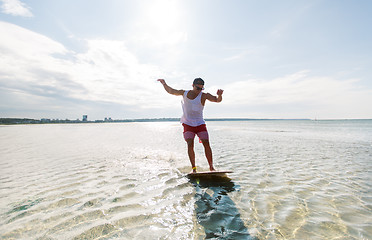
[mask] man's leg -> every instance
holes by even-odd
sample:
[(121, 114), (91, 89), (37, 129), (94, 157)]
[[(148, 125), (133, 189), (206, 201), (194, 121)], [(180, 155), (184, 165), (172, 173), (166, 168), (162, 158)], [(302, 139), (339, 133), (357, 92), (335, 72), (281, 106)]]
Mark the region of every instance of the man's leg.
[(210, 171), (215, 171), (213, 164), (213, 157), (212, 152), (209, 141), (208, 139), (201, 139), (203, 146), (204, 146), (205, 154), (206, 157), (210, 168)]
[(185, 140), (187, 143), (189, 159), (190, 159), (190, 164), (191, 162), (193, 172), (196, 172), (195, 160), (194, 143), (194, 138), (187, 138), (189, 139), (185, 139)]

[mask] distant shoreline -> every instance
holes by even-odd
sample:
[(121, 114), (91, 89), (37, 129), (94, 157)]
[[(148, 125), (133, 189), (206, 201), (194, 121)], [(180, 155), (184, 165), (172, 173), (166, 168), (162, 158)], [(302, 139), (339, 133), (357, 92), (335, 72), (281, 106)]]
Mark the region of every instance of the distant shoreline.
[[(97, 123), (114, 123), (137, 122), (179, 122), (181, 118), (152, 118), (132, 119), (104, 120), (84, 121), (77, 119), (78, 120), (60, 119), (42, 119), (16, 118), (0, 118), (0, 125), (8, 125), (31, 124), (74, 124)], [(205, 121), (265, 121), (340, 121), (345, 120), (343, 121), (362, 120), (372, 120), (372, 119), (313, 119), (301, 118), (281, 119), (259, 118), (206, 118)]]

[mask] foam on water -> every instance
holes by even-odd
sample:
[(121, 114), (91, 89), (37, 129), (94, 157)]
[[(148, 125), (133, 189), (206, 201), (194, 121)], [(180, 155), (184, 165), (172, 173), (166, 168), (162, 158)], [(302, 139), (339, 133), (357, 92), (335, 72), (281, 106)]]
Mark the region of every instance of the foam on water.
[[(217, 167), (235, 171), (222, 181), (191, 181), (184, 176), (190, 169), (179, 123), (139, 123), (0, 126), (0, 235), (2, 239), (37, 238), (60, 239), (223, 239), (372, 239), (372, 173), (372, 123), (353, 121), (316, 122), (312, 121), (255, 121), (251, 122), (208, 122), (208, 126)], [(197, 162), (202, 170), (207, 168), (207, 163), (203, 156), (202, 146), (196, 144)]]

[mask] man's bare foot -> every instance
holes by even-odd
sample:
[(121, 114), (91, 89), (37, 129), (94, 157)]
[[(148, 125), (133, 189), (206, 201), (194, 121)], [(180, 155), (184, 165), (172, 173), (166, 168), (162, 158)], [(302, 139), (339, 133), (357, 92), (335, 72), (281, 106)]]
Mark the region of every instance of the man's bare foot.
[(216, 171), (213, 166), (212, 168), (210, 168), (211, 173), (212, 171)]

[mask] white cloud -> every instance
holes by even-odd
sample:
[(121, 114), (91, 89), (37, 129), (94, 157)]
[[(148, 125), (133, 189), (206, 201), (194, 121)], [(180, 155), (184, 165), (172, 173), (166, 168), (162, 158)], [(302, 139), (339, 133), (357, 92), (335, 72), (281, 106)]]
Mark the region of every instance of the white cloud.
[(1, 8), (3, 13), (12, 15), (17, 16), (29, 17), (33, 17), (33, 15), (31, 12), (29, 7), (25, 4), (18, 0), (2, 0), (2, 4)]
[[(90, 112), (115, 112), (127, 110), (136, 111), (137, 116), (146, 116), (145, 112), (152, 113), (156, 116), (164, 114), (171, 117), (180, 112), (180, 99), (166, 93), (156, 79), (160, 77), (183, 80), (185, 76), (181, 73), (175, 73), (163, 72), (157, 65), (143, 64), (123, 41), (115, 41), (104, 39), (86, 39), (86, 51), (79, 53), (67, 49), (61, 44), (45, 36), (6, 22), (0, 22), (0, 93), (0, 109), (10, 111), (14, 109), (26, 109), (41, 112), (49, 111), (65, 113), (90, 108)], [(269, 80), (251, 79), (230, 83), (219, 87), (225, 89), (224, 98), (222, 104), (208, 104), (206, 117), (230, 117), (313, 118), (371, 118), (372, 111), (370, 103), (372, 99), (372, 94), (371, 90), (360, 88), (357, 79), (341, 80), (335, 77), (311, 76), (311, 71), (300, 71), (293, 74)], [(186, 87), (178, 85), (176, 81), (168, 81), (171, 86), (177, 88)], [(125, 112), (115, 114), (119, 117), (127, 116)], [(93, 109), (98, 105), (102, 109)], [(211, 87), (212, 93), (216, 90)]]
[[(372, 102), (372, 91), (358, 86), (358, 80), (354, 79), (345, 80), (341, 80), (330, 77), (309, 76), (310, 71), (302, 71), (282, 77), (269, 80), (263, 80), (253, 79), (245, 81), (234, 82), (225, 87), (224, 102), (230, 106), (239, 106), (245, 116), (265, 117), (282, 118), (299, 118), (303, 117), (308, 118), (371, 118), (372, 108), (369, 103)], [(271, 112), (267, 112), (269, 108)]]
[[(61, 67), (66, 62), (52, 55), (57, 54), (64, 55), (69, 53), (64, 47), (64, 46), (40, 34), (28, 30), (15, 25), (4, 22), (0, 22), (0, 32), (2, 36), (0, 39), (0, 51), (1, 55), (0, 62), (1, 69), (0, 71), (1, 77), (0, 81), (7, 86), (26, 86), (30, 84), (45, 85), (52, 85), (51, 79), (56, 79), (65, 74), (65, 73)], [(44, 78), (47, 72), (50, 73), (48, 78)]]
[[(38, 103), (34, 104), (35, 108), (41, 108), (52, 101), (63, 105), (62, 101), (75, 101), (102, 102), (131, 107), (136, 109), (147, 108), (160, 108), (170, 100), (166, 94), (159, 96), (159, 90), (164, 91), (161, 85), (155, 81), (160, 76), (167, 76), (157, 66), (140, 63), (136, 56), (131, 53), (124, 42), (101, 39), (86, 40), (87, 48), (86, 52), (78, 53), (67, 50), (63, 45), (49, 38), (12, 24), (0, 22), (0, 32), (4, 37), (0, 39), (0, 52), (2, 56), (0, 60), (0, 88), (6, 89), (8, 95), (13, 92), (13, 98), (20, 96), (34, 96)], [(62, 112), (64, 106), (59, 106)], [(176, 106), (171, 104), (166, 106)]]
[(89, 94), (81, 97), (91, 100), (101, 100), (125, 104), (142, 106), (145, 104), (154, 105), (158, 102), (154, 95), (153, 89), (160, 86), (156, 82), (157, 77), (162, 73), (156, 66), (143, 64), (139, 63), (138, 59), (128, 50), (123, 42), (119, 41), (97, 39), (95, 40), (87, 40), (88, 51), (76, 55), (76, 60), (72, 72), (74, 81), (84, 86), (89, 92)]
[(68, 52), (63, 45), (45, 36), (26, 29), (10, 23), (0, 21), (0, 30), (1, 34), (0, 43), (3, 51), (7, 51), (6, 53), (11, 53), (15, 55), (24, 57), (35, 60), (42, 56), (46, 56), (55, 53), (64, 54)]

